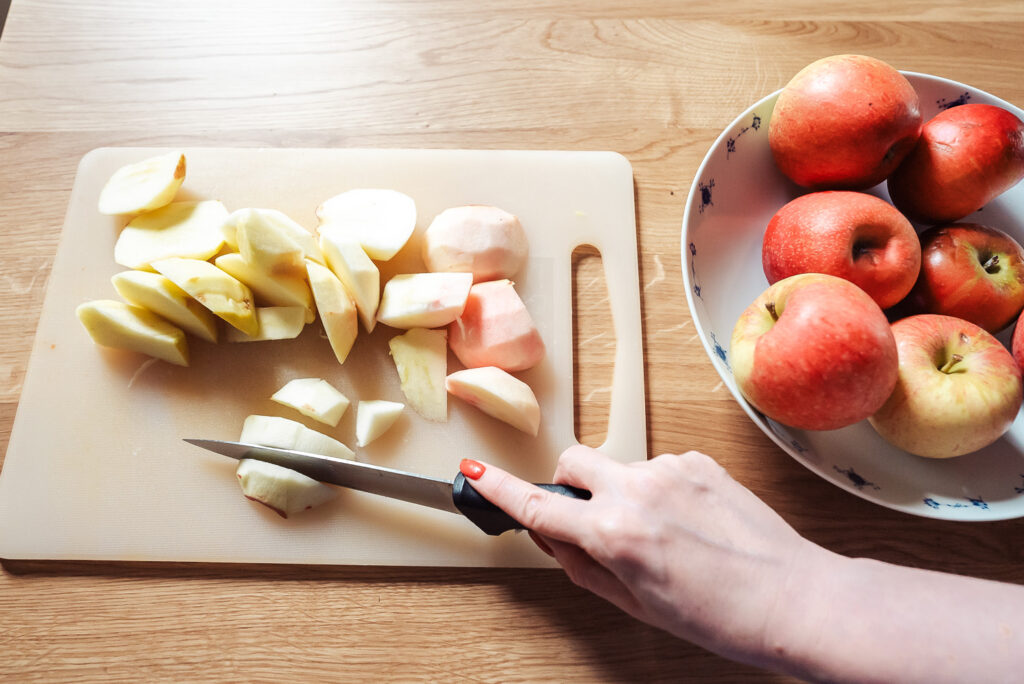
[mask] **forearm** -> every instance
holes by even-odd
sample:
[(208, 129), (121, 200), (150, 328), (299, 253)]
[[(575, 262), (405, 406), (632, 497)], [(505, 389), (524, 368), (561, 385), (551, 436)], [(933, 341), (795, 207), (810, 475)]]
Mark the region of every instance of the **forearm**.
[(1024, 676), (1024, 587), (892, 565), (867, 559), (851, 559), (825, 552), (814, 562), (814, 577), (805, 577), (790, 606), (780, 609), (775, 638), (767, 644), (765, 665), (818, 681), (895, 682), (1017, 682)]

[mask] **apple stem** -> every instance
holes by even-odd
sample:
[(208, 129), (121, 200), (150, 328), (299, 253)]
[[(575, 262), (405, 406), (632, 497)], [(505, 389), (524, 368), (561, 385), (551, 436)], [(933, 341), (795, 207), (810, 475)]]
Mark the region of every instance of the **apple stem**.
[(998, 255), (992, 255), (985, 263), (983, 267), (985, 271), (992, 274), (996, 273), (999, 269), (999, 259)]
[(954, 367), (958, 363), (963, 360), (963, 356), (959, 354), (952, 354), (948, 361), (940, 368), (940, 371), (948, 374), (949, 373), (954, 372)]
[(773, 301), (770, 301), (765, 304), (765, 307), (770, 315), (773, 321), (778, 321), (778, 315)]

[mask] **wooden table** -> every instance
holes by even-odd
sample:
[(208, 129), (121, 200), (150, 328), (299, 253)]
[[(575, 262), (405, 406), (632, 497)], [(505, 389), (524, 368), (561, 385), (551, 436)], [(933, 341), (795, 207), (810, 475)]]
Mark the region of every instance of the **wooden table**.
[[(714, 3), (572, 1), (312, 0), (237, 3), (35, 0), (14, 0), (0, 45), (0, 445), (6, 447), (77, 161), (89, 149), (103, 145), (366, 146), (454, 148), (607, 149), (622, 153), (634, 164), (647, 376), (650, 454), (696, 448), (713, 455), (805, 535), (839, 553), (1024, 583), (1024, 521), (968, 525), (921, 519), (874, 506), (817, 478), (776, 448), (742, 413), (705, 356), (687, 309), (681, 280), (679, 235), (684, 202), (698, 164), (719, 131), (752, 102), (782, 86), (800, 67), (821, 56), (844, 52), (870, 53), (900, 68), (963, 80), (1018, 104), (1024, 103), (1024, 6), (1015, 0), (864, 2), (730, 0)], [(406, 569), (7, 562), (0, 580), (0, 672), (8, 680), (217, 680), (774, 681), (779, 677), (726, 661), (627, 618), (574, 586), (558, 571)], [(603, 341), (580, 347), (579, 434), (586, 444), (600, 444), (610, 373), (609, 346)], [(579, 340), (599, 335), (606, 323), (596, 255), (582, 254), (578, 263)]]

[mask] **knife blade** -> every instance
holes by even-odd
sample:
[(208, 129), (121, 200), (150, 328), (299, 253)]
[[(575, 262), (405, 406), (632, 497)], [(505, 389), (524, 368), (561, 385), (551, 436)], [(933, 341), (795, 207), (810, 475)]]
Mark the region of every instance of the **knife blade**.
[[(511, 529), (524, 529), (523, 525), (483, 497), (460, 472), (452, 480), (448, 480), (351, 460), (298, 451), (230, 441), (185, 438), (185, 442), (237, 460), (256, 459), (294, 470), (318, 481), (383, 496), (462, 515), (489, 535), (498, 535)], [(590, 491), (570, 486), (543, 483), (536, 485), (557, 494), (585, 500), (591, 497)]]

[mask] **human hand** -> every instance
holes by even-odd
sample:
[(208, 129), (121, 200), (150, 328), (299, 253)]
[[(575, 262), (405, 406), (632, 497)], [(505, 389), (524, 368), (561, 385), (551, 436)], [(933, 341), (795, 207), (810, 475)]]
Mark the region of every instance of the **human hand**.
[(695, 451), (680, 455), (663, 455), (649, 461), (621, 464), (588, 447), (574, 446), (561, 455), (552, 482), (589, 489), (594, 496), (586, 502), (543, 491), (490, 464), (480, 473), (474, 462), (464, 462), (463, 473), (472, 479), (475, 489), (526, 527), (542, 549), (549, 550), (573, 582), (599, 595), (635, 617), (729, 657), (764, 665), (772, 664), (780, 630), (788, 629), (793, 600), (814, 584), (807, 579), (830, 554), (799, 536), (783, 519), (709, 457)]

